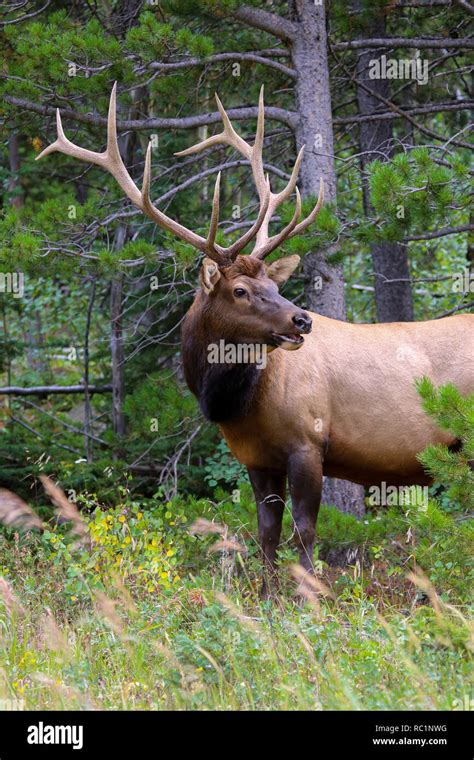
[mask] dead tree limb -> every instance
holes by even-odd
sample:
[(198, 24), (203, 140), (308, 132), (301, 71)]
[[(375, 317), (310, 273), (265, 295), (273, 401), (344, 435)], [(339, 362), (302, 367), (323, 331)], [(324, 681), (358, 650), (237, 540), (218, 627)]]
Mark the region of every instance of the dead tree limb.
[[(0, 387), (0, 395), (26, 396), (33, 395), (46, 396), (56, 394), (73, 394), (77, 393), (84, 394), (85, 386), (82, 384), (78, 385), (73, 385), (65, 386), (57, 385), (24, 387), (14, 386)], [(88, 387), (89, 393), (107, 393), (112, 392), (112, 385), (105, 385), (101, 386), (89, 385)]]

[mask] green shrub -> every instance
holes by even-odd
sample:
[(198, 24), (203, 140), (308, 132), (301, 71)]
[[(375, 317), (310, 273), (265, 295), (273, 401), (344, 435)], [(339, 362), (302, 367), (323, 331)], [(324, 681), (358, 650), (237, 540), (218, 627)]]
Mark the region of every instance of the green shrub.
[(419, 459), (433, 478), (445, 486), (447, 498), (458, 503), (464, 508), (474, 508), (474, 393), (464, 397), (454, 385), (448, 384), (435, 389), (428, 378), (423, 378), (416, 385), (423, 402), (423, 408), (442, 429), (452, 433), (459, 440), (459, 449), (453, 452), (445, 445), (439, 444), (429, 446), (419, 455)]

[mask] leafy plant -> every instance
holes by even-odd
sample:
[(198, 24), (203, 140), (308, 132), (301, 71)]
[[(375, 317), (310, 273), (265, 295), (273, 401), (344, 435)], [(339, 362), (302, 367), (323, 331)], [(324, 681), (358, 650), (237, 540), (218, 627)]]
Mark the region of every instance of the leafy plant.
[(240, 482), (248, 482), (248, 476), (245, 467), (239, 463), (231, 453), (225, 441), (221, 439), (216, 446), (215, 453), (207, 457), (205, 465), (205, 474), (204, 479), (211, 487), (215, 487), (219, 484), (224, 484), (228, 486), (235, 486)]

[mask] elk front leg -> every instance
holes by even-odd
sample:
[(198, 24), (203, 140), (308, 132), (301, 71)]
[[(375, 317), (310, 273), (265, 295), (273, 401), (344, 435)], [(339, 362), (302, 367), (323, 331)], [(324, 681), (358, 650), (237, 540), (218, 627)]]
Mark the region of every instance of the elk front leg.
[(284, 472), (265, 471), (247, 468), (257, 504), (259, 540), (263, 558), (264, 573), (262, 595), (265, 599), (270, 595), (276, 584), (276, 569), (275, 565), (277, 549), (279, 545), (283, 515), (285, 504), (286, 476)]
[(320, 452), (313, 450), (296, 452), (290, 456), (288, 463), (288, 481), (292, 504), (292, 510), (296, 542), (300, 556), (300, 563), (305, 570), (314, 573), (313, 558), (316, 522), (320, 504), (322, 488), (322, 462)]

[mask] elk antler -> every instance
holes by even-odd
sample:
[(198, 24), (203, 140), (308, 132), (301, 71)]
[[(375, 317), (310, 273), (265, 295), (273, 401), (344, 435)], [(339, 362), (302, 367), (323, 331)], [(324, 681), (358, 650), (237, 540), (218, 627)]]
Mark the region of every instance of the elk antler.
[(112, 90), (109, 107), (107, 129), (107, 146), (105, 151), (101, 153), (91, 151), (76, 145), (67, 139), (63, 131), (59, 109), (57, 109), (57, 139), (37, 156), (36, 161), (51, 153), (58, 152), (99, 166), (111, 174), (130, 200), (147, 216), (164, 229), (170, 231), (177, 237), (192, 245), (222, 266), (230, 264), (256, 234), (264, 222), (270, 200), (270, 190), (268, 180), (264, 180), (259, 193), (260, 201), (260, 210), (257, 220), (244, 235), (226, 249), (215, 242), (219, 215), (219, 202), (220, 172), (217, 177), (214, 194), (210, 226), (207, 238), (202, 237), (173, 220), (154, 206), (150, 199), (151, 155), (151, 143), (149, 144), (146, 155), (142, 188), (141, 192), (133, 181), (122, 160), (118, 146), (116, 126), (116, 82)]
[[(263, 166), (264, 110), (264, 89), (262, 84), (260, 92), (256, 135), (253, 147), (241, 138), (234, 129), (230, 120), (219, 98), (216, 93), (217, 105), (221, 115), (224, 127), (222, 133), (212, 136), (193, 146), (174, 155), (185, 156), (217, 144), (225, 144), (234, 148), (250, 162), (257, 191), (259, 196), (261, 209), (266, 205), (263, 222), (258, 225), (256, 233), (256, 244), (250, 256), (263, 259), (279, 246), (284, 240), (292, 237), (303, 231), (316, 219), (324, 200), (324, 185), (321, 177), (318, 200), (314, 208), (306, 218), (298, 223), (301, 210), (301, 201), (299, 192), (296, 184), (305, 145), (300, 149), (289, 180), (285, 188), (279, 193), (274, 193), (269, 190), (269, 178), (265, 176)], [(288, 225), (279, 233), (271, 237), (269, 235), (269, 223), (276, 208), (289, 198), (294, 189), (296, 192), (296, 206), (294, 215)]]
[[(181, 156), (196, 152), (215, 144), (222, 143), (234, 147), (250, 162), (260, 202), (260, 210), (255, 222), (247, 232), (227, 248), (219, 245), (215, 241), (218, 226), (219, 208), (220, 172), (217, 177), (213, 199), (210, 228), (206, 239), (170, 218), (153, 205), (150, 198), (151, 168), (151, 142), (148, 146), (145, 161), (142, 190), (135, 185), (122, 160), (118, 145), (116, 126), (116, 82), (111, 93), (107, 126), (107, 147), (103, 153), (94, 152), (76, 145), (65, 136), (62, 126), (60, 112), (57, 108), (57, 139), (37, 156), (36, 161), (51, 153), (58, 152), (99, 166), (111, 174), (130, 200), (147, 216), (160, 226), (204, 253), (221, 266), (229, 265), (255, 236), (257, 241), (251, 255), (262, 260), (283, 241), (303, 231), (314, 221), (323, 203), (323, 182), (321, 178), (318, 203), (306, 219), (298, 223), (301, 210), (301, 200), (296, 183), (304, 147), (300, 150), (287, 186), (279, 193), (271, 193), (268, 175), (264, 174), (262, 157), (264, 130), (264, 106), (262, 85), (259, 101), (257, 129), (253, 147), (241, 138), (235, 131), (217, 95), (216, 100), (224, 125), (223, 133), (211, 137), (196, 145), (175, 154)], [(271, 218), (276, 208), (292, 194), (296, 189), (296, 206), (294, 215), (288, 225), (278, 234), (270, 237), (268, 229)]]

